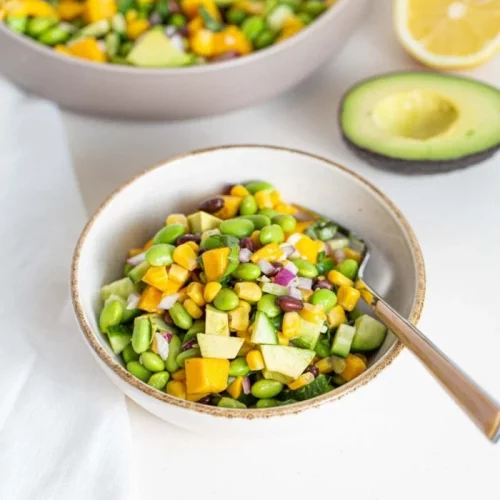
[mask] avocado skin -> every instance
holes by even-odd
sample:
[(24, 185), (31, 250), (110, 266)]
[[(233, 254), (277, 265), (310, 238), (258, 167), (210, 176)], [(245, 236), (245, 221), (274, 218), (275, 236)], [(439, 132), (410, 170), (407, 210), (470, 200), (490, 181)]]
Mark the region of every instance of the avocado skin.
[(407, 175), (419, 175), (445, 173), (466, 168), (491, 158), (500, 148), (500, 144), (484, 151), (458, 158), (447, 160), (407, 160), (388, 157), (368, 150), (360, 147), (353, 143), (342, 133), (342, 137), (345, 143), (358, 157), (377, 168), (393, 172), (401, 173)]

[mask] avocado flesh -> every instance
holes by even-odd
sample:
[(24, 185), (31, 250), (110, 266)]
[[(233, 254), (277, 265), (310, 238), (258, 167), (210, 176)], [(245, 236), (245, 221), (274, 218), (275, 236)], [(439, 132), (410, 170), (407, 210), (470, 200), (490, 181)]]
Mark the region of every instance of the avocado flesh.
[(378, 167), (408, 173), (420, 173), (443, 172), (472, 165), (493, 155), (500, 146), (500, 91), (483, 83), (460, 77), (429, 73), (408, 72), (390, 74), (364, 81), (353, 88), (345, 95), (341, 104), (340, 119), (344, 140), (353, 151), (369, 163)]

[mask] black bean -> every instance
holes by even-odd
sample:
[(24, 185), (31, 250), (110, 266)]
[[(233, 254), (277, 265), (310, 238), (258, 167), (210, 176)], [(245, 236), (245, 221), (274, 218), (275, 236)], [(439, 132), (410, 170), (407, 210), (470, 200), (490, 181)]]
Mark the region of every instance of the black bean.
[(200, 210), (211, 214), (214, 213), (223, 208), (224, 204), (224, 202), (223, 198), (217, 197), (204, 201), (204, 202), (200, 204), (199, 208)]
[(200, 235), (186, 234), (184, 235), (179, 237), (176, 242), (176, 245), (180, 245), (187, 242), (192, 241), (196, 243), (199, 243), (201, 239)]
[(319, 370), (317, 366), (313, 365), (309, 365), (304, 372), (304, 373), (308, 373), (309, 372), (313, 374), (315, 378), (319, 376)]
[(211, 395), (208, 395), (198, 400), (198, 403), (203, 404), (211, 404)]
[(164, 319), (167, 324), (169, 325), (174, 326), (174, 322), (169, 312), (167, 311), (165, 311), (164, 315)]
[(315, 280), (315, 282), (313, 284), (313, 290), (322, 289), (334, 290), (333, 289), (334, 287), (333, 286), (328, 280), (324, 279), (320, 280)]
[(285, 312), (300, 311), (303, 307), (302, 301), (290, 296), (281, 296), (276, 299), (277, 304), (281, 310)]
[(252, 253), (254, 250), (254, 246), (253, 242), (250, 237), (246, 237), (240, 240), (240, 247), (243, 248), (250, 250)]

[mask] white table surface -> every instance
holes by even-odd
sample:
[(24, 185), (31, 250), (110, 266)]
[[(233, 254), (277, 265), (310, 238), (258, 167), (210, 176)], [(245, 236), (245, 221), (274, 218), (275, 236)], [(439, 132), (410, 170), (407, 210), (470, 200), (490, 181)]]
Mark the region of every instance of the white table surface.
[[(481, 384), (500, 399), (500, 317), (497, 313), (500, 302), (500, 259), (500, 156), (471, 169), (441, 176), (406, 177), (375, 170), (355, 158), (341, 142), (336, 121), (337, 106), (342, 93), (357, 80), (377, 73), (418, 67), (400, 47), (392, 31), (390, 0), (378, 0), (364, 23), (328, 65), (291, 92), (260, 106), (221, 117), (173, 123), (129, 123), (101, 120), (64, 113), (72, 153), (83, 196), (89, 211), (93, 211), (111, 190), (147, 166), (181, 152), (214, 145), (237, 143), (269, 143), (303, 149), (331, 158), (363, 174), (389, 195), (408, 217), (422, 245), (428, 276), (427, 298), (420, 328)], [(164, 498), (237, 498), (306, 497), (370, 499), (465, 498), (499, 498), (498, 468), (500, 464), (500, 447), (488, 444), (408, 351), (404, 351), (394, 363), (370, 384), (348, 397), (342, 407), (331, 406), (331, 428), (317, 429), (299, 428), (293, 436), (263, 440), (199, 438), (159, 420), (128, 401), (139, 490), (133, 500)], [(500, 85), (500, 57), (486, 66), (471, 73), (474, 77)]]

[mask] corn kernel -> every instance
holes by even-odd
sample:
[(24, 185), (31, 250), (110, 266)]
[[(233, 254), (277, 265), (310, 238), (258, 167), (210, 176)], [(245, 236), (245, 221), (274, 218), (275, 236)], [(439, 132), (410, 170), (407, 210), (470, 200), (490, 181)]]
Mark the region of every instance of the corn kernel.
[(243, 300), (240, 300), (239, 303), (239, 307), (243, 307), (249, 314), (251, 311), (251, 305), (247, 302)]
[[(169, 280), (164, 287), (162, 298), (176, 293), (180, 293), (180, 291), (182, 287), (182, 283), (178, 283), (178, 282), (172, 279), (169, 279)], [(178, 300), (182, 302), (184, 300)]]
[(222, 285), (217, 282), (213, 281), (206, 284), (204, 290), (203, 296), (206, 303), (211, 303), (222, 288)]
[(270, 195), (271, 201), (273, 205), (273, 207), (277, 206), (281, 201), (281, 193), (277, 190), (273, 190)]
[(200, 248), (198, 244), (196, 242), (192, 241), (189, 241), (185, 243), (185, 244), (191, 247), (195, 253), (198, 253)]
[(243, 197), (241, 198), (248, 196), (250, 193), (243, 185), (239, 184), (237, 185), (236, 185), (231, 188), (230, 195), (234, 196)]
[(186, 395), (186, 399), (189, 401), (197, 402), (198, 401), (209, 395), (211, 393), (187, 393)]
[[(179, 297), (177, 301), (183, 304), (188, 297), (187, 292), (187, 287), (185, 287), (178, 290)], [(172, 280), (171, 281), (172, 283)]]
[(188, 313), (192, 318), (197, 319), (201, 318), (203, 315), (203, 311), (198, 306), (192, 299), (188, 298), (183, 303), (183, 304), (185, 308)]
[(256, 263), (261, 260), (276, 261), (281, 261), (286, 257), (284, 252), (277, 243), (271, 243), (266, 245), (258, 250), (251, 256), (250, 260), (254, 263)]
[(301, 388), (309, 384), (314, 381), (315, 377), (314, 376), (311, 372), (306, 372), (301, 375), (297, 380), (289, 384), (288, 385), (289, 389), (294, 390), (300, 389)]
[(348, 278), (338, 271), (336, 270), (331, 270), (328, 274), (328, 280), (333, 284), (340, 287), (341, 286), (351, 286), (353, 285), (353, 281)]
[(239, 331), (241, 330), (236, 330), (236, 333), (237, 337), (242, 338), (243, 338), (248, 341), (250, 341), (251, 336), (251, 332), (247, 331), (249, 330), (245, 330)]
[(149, 22), (144, 19), (135, 19), (127, 23), (126, 29), (127, 37), (131, 40), (135, 40), (149, 29)]
[(350, 353), (346, 359), (346, 367), (340, 375), (342, 378), (348, 382), (352, 380), (358, 376), (362, 373), (367, 369), (366, 365), (362, 359)]
[(358, 301), (360, 297), (360, 291), (350, 286), (342, 285), (338, 290), (337, 294), (338, 304), (342, 306), (346, 311), (351, 311), (355, 308)]
[(127, 11), (125, 15), (126, 21), (129, 22), (136, 20), (138, 16), (138, 11), (134, 9), (131, 9)]
[(243, 387), (242, 386), (244, 377), (239, 376), (235, 378), (235, 379), (226, 389), (233, 399), (237, 399), (241, 396)]
[(302, 293), (302, 298), (304, 302), (308, 302), (313, 294), (314, 292), (311, 290), (300, 289), (301, 295)]
[(235, 292), (238, 297), (243, 300), (254, 303), (260, 300), (262, 296), (262, 290), (257, 283), (251, 282), (239, 282), (235, 284), (234, 289)]
[[(339, 360), (340, 358), (334, 356), (330, 356), (321, 359), (314, 364), (318, 369), (321, 374), (325, 374), (330, 373), (334, 371), (339, 368)], [(342, 359), (340, 362), (341, 364), (343, 361)], [(340, 369), (342, 369), (342, 366), (340, 366)]]
[(249, 312), (245, 308), (238, 306), (238, 307), (228, 312), (229, 322), (229, 327), (231, 331), (246, 331), (249, 326)]
[(343, 248), (346, 259), (350, 259), (354, 260), (359, 263), (361, 263), (362, 259), (362, 254), (350, 248)]
[(345, 312), (342, 306), (336, 304), (327, 314), (327, 323), (330, 328), (335, 328), (342, 324), (346, 322), (346, 317)]
[(167, 226), (175, 224), (179, 224), (183, 225), (187, 233), (188, 231), (189, 233), (189, 224), (187, 218), (184, 214), (178, 213), (176, 214), (170, 214), (167, 218), (165, 222)]
[(246, 360), (250, 370), (255, 371), (261, 370), (265, 368), (265, 364), (261, 353), (257, 350), (251, 350), (246, 356)]
[(196, 253), (190, 245), (186, 243), (184, 243), (175, 248), (173, 252), (173, 260), (178, 264), (187, 270), (192, 271), (198, 266), (197, 257)]
[(214, 216), (224, 220), (230, 219), (236, 216), (238, 212), (242, 199), (241, 197), (228, 195), (223, 195), (219, 196), (224, 200), (224, 206), (220, 210), (213, 214)]
[(270, 191), (263, 190), (263, 191), (256, 192), (254, 196), (257, 202), (259, 209), (269, 208), (273, 208), (273, 204), (272, 200), (271, 193)]
[(326, 320), (326, 315), (324, 311), (322, 306), (305, 303), (299, 314), (303, 319), (312, 323), (321, 323)]
[(180, 381), (172, 380), (167, 383), (166, 390), (167, 394), (182, 399), (186, 399), (186, 386), (184, 381)]
[[(283, 202), (280, 202), (275, 205), (274, 209), (280, 213), (285, 214), (291, 215), (295, 215), (296, 214), (298, 210), (294, 207), (293, 206)], [(313, 222), (308, 221), (306, 222), (307, 226), (304, 227), (304, 229)], [(296, 232), (298, 231), (293, 231)]]
[(361, 353), (355, 353), (354, 356), (356, 356), (362, 360), (365, 364), (366, 366), (368, 363), (368, 357)]
[(188, 270), (182, 266), (182, 268), (180, 265), (176, 264), (172, 264), (168, 272), (168, 275), (171, 280), (175, 281), (181, 285), (185, 283), (188, 279), (190, 274)]
[(288, 346), (289, 344), (289, 339), (282, 334), (281, 332), (277, 332), (278, 342), (279, 345)]
[(204, 287), (201, 283), (193, 282), (188, 285), (187, 290), (187, 295), (197, 306), (202, 307), (206, 304), (204, 297)]
[(298, 336), (300, 332), (301, 322), (299, 314), (296, 312), (286, 312), (283, 317), (282, 328), (283, 329), (282, 333), (285, 338), (290, 339)]
[(186, 378), (186, 374), (185, 369), (180, 369), (176, 371), (171, 375), (171, 376), (173, 380), (178, 381), (184, 381)]

